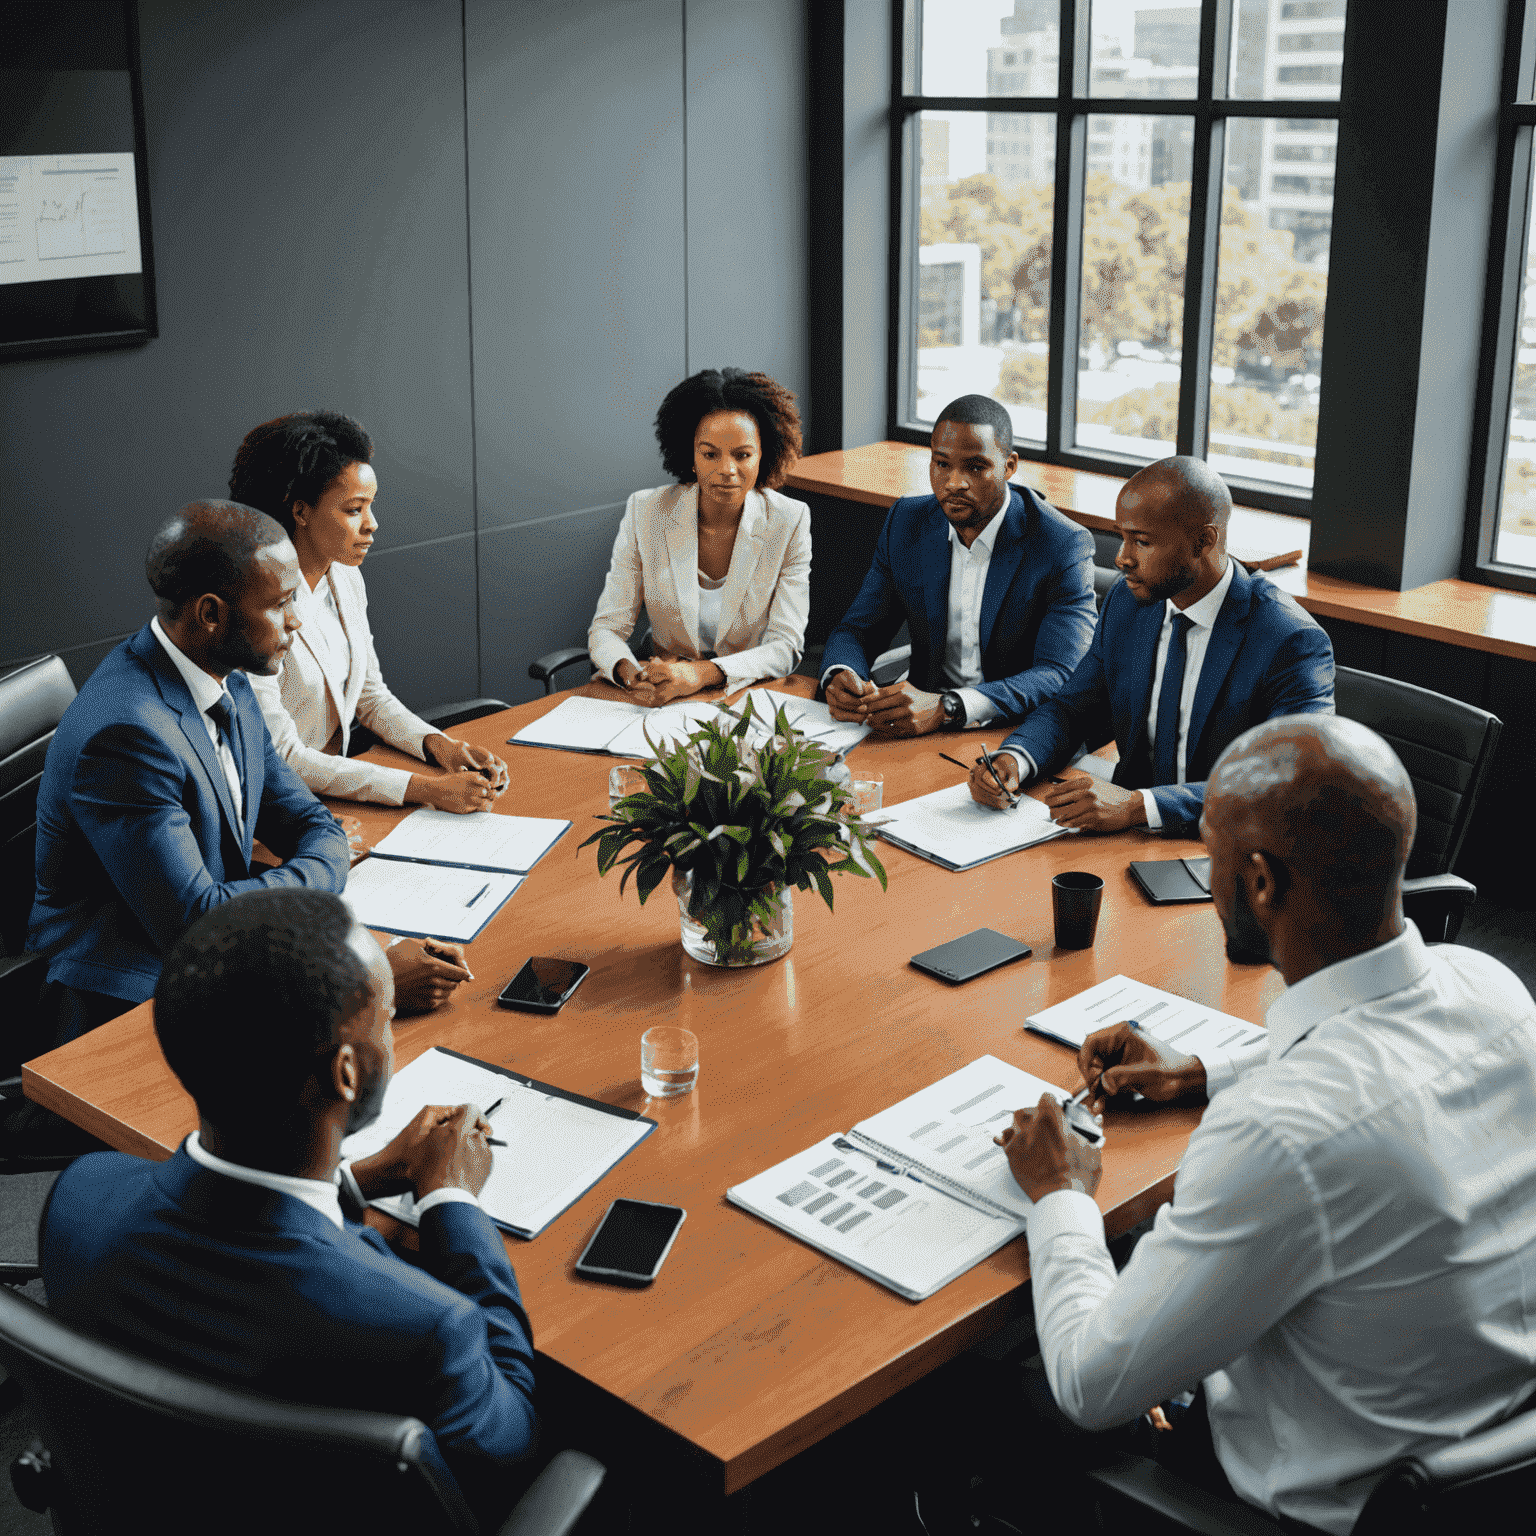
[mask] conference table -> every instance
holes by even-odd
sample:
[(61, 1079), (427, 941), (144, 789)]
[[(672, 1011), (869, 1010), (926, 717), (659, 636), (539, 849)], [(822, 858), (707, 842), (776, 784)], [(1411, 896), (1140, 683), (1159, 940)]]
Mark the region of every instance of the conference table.
[[(510, 736), (573, 693), (620, 697), (601, 681), (456, 727), (455, 734), (501, 753), (511, 771), (498, 811), (574, 822), (467, 951), (473, 975), (438, 1012), (396, 1022), (396, 1068), (438, 1044), (655, 1118), (658, 1129), (533, 1241), (507, 1240), (535, 1331), (542, 1381), (588, 1394), (592, 1425), (605, 1413), (624, 1437), (674, 1452), (718, 1498), (734, 1493), (1002, 1327), (1027, 1299), (1028, 1247), (1022, 1236), (923, 1302), (913, 1304), (727, 1202), (725, 1190), (988, 1053), (1067, 1089), (1079, 1086), (1073, 1053), (1022, 1028), (1025, 1016), (1122, 972), (1257, 1023), (1282, 986), (1272, 969), (1228, 963), (1219, 922), (1209, 905), (1151, 907), (1130, 879), (1128, 861), (1196, 853), (1201, 845), (1140, 832), (1103, 837), (1068, 835), (957, 874), (881, 842), (890, 888), (854, 875), (835, 876), (835, 914), (813, 893), (795, 893), (793, 947), (778, 962), (729, 971), (693, 961), (680, 947), (678, 905), (666, 882), (640, 907), (633, 885), (596, 874), (596, 848), (577, 849), (606, 810), (610, 757), (507, 744)], [(165, 1159), (197, 1122), (193, 1106), (158, 1054), (148, 1003), (24, 1067), (25, 1093), (126, 1152)], [(1198, 1106), (1110, 1110), (1099, 1201), (1111, 1239), (1167, 1202)], [(575, 1277), (573, 1263), (609, 1204), (617, 1196), (679, 1204), (689, 1213), (662, 1273), (648, 1290), (623, 1290)], [(883, 771), (887, 805), (955, 783), (960, 772), (938, 755), (975, 756), (975, 742), (947, 733), (910, 740), (865, 739), (850, 764)], [(1034, 954), (957, 988), (910, 967), (911, 954), (985, 925), (1019, 937)], [(640, 1035), (653, 1024), (685, 1025), (701, 1041), (698, 1087), (680, 1100), (647, 1100), (639, 1079)], [(577, 958), (592, 971), (554, 1017), (499, 1009), (496, 995), (530, 955)], [(1106, 881), (1096, 944), (1085, 951), (1054, 948), (1049, 881), (1066, 869), (1094, 870)], [(360, 818), (370, 846), (407, 811), (335, 801), (337, 811)], [(370, 758), (406, 765), (403, 755), (380, 748)], [(810, 693), (809, 678), (768, 685)], [(968, 732), (995, 747), (1005, 731)]]

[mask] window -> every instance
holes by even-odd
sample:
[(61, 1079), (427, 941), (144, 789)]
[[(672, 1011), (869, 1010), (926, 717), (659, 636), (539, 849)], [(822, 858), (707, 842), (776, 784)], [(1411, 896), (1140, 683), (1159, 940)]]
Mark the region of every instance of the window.
[(902, 170), (895, 290), (898, 306), (892, 434), (921, 442), (942, 406), (964, 392), (990, 393), (1010, 406), (1020, 447), (1037, 459), (1124, 473), (1175, 451), (1203, 456), (1243, 489), (1246, 502), (1306, 513), (1313, 484), (1345, 0), (906, 0), (895, 144)]
[(1497, 178), (1496, 224), (1491, 238), (1477, 429), (1488, 446), (1473, 500), (1467, 576), (1536, 592), (1536, 223), (1533, 219), (1532, 135), (1536, 130), (1536, 105), (1532, 104), (1536, 26), (1536, 6), (1516, 0), (1509, 8)]

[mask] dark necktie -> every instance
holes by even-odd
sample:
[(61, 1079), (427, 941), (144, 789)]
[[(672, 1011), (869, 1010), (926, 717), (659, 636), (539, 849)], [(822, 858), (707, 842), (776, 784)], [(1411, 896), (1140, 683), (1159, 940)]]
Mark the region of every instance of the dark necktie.
[(1179, 712), (1183, 689), (1187, 654), (1186, 636), (1192, 621), (1183, 613), (1175, 613), (1173, 621), (1172, 633), (1166, 658), (1157, 708), (1156, 737), (1153, 766), (1153, 786), (1170, 785), (1179, 782), (1177, 769), (1179, 728)]
[(244, 793), (244, 775), (234, 727), (232, 701), (227, 694), (221, 694), (219, 699), (208, 707), (206, 714), (215, 724), (218, 730), (221, 743), (227, 747), (235, 766), (237, 779), (241, 786), (242, 797)]

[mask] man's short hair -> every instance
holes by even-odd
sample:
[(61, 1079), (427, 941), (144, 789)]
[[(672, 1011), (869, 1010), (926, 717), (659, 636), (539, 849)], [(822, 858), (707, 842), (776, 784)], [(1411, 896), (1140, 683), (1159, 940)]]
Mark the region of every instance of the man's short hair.
[(989, 426), (992, 430), (995, 441), (1005, 456), (1013, 449), (1013, 421), (1007, 407), (993, 398), (980, 394), (969, 394), (957, 398), (944, 407), (935, 423), (935, 427), (946, 420), (974, 426)]
[(167, 954), (154, 995), (154, 1025), (165, 1059), (208, 1121), (221, 1128), (257, 1129), (290, 1123), (319, 1056), (339, 1043), (341, 1027), (368, 999), (370, 984), (369, 968), (348, 941), (356, 923), (344, 902), (332, 893), (287, 888), (244, 893), (214, 908), (193, 924)]
[(282, 527), (256, 509), (230, 501), (213, 499), (189, 503), (157, 530), (146, 553), (145, 572), (163, 618), (172, 616), (188, 603), (210, 592), (230, 602), (235, 597), (257, 552), (288, 537)]

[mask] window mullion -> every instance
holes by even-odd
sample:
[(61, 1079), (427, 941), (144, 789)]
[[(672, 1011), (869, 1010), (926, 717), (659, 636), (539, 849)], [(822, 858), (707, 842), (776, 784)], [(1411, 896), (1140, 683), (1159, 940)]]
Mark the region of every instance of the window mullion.
[(1047, 412), (1047, 451), (1058, 455), (1074, 441), (1077, 410), (1077, 363), (1082, 277), (1081, 279), (1087, 116), (1064, 111), (1058, 115), (1056, 138), (1057, 155), (1053, 218), (1052, 271)]

